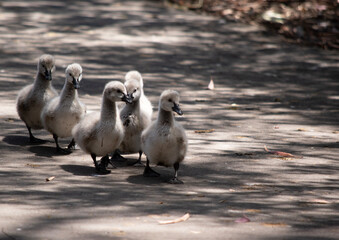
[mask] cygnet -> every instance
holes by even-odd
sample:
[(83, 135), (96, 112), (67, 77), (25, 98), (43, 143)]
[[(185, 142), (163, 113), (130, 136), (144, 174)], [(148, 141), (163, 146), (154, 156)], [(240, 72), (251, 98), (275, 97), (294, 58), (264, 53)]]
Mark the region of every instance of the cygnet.
[[(100, 113), (96, 112), (86, 115), (82, 121), (74, 127), (72, 133), (75, 140), (81, 149), (85, 152), (91, 155), (97, 172), (100, 174), (107, 174), (111, 171), (106, 169), (109, 162), (108, 154), (116, 150), (123, 140), (124, 134), (124, 130), (116, 104), (117, 101), (123, 101), (131, 103), (131, 99), (127, 95), (126, 87), (120, 81), (113, 81), (106, 84), (103, 93), (101, 111)], [(100, 164), (97, 163), (96, 158), (98, 156), (102, 156)]]
[(31, 129), (42, 129), (43, 125), (40, 118), (42, 109), (43, 109), (49, 100), (58, 95), (56, 91), (51, 84), (52, 77), (52, 73), (55, 69), (55, 61), (53, 56), (47, 54), (43, 54), (39, 59), (37, 67), (37, 73), (33, 84), (31, 84), (23, 88), (19, 93), (17, 99), (17, 104), (16, 106), (18, 114), (21, 120), (24, 121), (29, 132), (30, 142), (37, 142), (42, 141), (33, 136)]
[(184, 160), (187, 150), (187, 139), (184, 128), (176, 121), (173, 115), (173, 111), (180, 115), (183, 114), (179, 106), (179, 93), (172, 90), (165, 90), (160, 96), (158, 117), (150, 126), (143, 131), (141, 138), (142, 149), (147, 157), (146, 167), (143, 175), (148, 177), (159, 176), (159, 174), (150, 168), (149, 164), (151, 163), (168, 167), (173, 165), (175, 172), (174, 176), (168, 183), (184, 183), (178, 179), (178, 174), (179, 164)]
[[(60, 147), (58, 142), (58, 138), (64, 138), (72, 136), (72, 130), (75, 125), (84, 117), (86, 112), (86, 108), (84, 104), (78, 99), (78, 91), (76, 90), (80, 88), (80, 83), (82, 79), (82, 68), (78, 63), (73, 63), (67, 67), (65, 73), (66, 77), (64, 86), (59, 96), (53, 99), (46, 105), (41, 114), (41, 118), (44, 128), (52, 134), (56, 144), (57, 152), (65, 152), (69, 153), (69, 151), (65, 150)], [(68, 150), (69, 150), (76, 145), (73, 138), (68, 146)]]

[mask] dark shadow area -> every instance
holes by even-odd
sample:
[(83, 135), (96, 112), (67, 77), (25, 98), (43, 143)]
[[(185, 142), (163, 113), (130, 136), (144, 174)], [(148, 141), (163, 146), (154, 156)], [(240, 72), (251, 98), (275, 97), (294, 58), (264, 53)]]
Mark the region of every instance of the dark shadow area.
[(62, 165), (61, 167), (63, 170), (73, 174), (73, 175), (84, 176), (89, 176), (95, 174), (95, 170), (94, 166), (92, 167), (85, 166), (79, 165)]
[[(143, 74), (146, 94), (152, 102), (156, 115), (159, 95), (164, 89), (172, 88), (180, 92), (184, 116), (175, 118), (186, 128), (189, 139), (189, 154), (178, 172), (185, 185), (172, 185), (164, 183), (175, 174), (172, 168), (155, 167), (162, 176), (158, 178), (143, 178), (143, 168), (127, 166), (133, 157), (106, 176), (96, 176), (91, 157), (78, 151), (68, 155), (57, 154), (52, 137), (45, 131), (37, 131), (36, 136), (49, 139), (45, 145), (30, 145), (24, 124), (18, 119), (1, 118), (2, 139), (0, 149), (2, 153), (0, 175), (3, 189), (0, 193), (0, 203), (39, 209), (39, 213), (26, 218), (24, 230), (10, 236), (23, 239), (27, 233), (37, 233), (42, 229), (58, 229), (76, 222), (80, 224), (120, 218), (124, 224), (131, 219), (139, 224), (145, 224), (148, 215), (165, 213), (175, 215), (188, 212), (192, 215), (192, 224), (204, 224), (211, 231), (227, 231), (236, 227), (234, 220), (246, 214), (254, 225), (242, 225), (248, 230), (248, 226), (255, 228), (257, 233), (264, 232), (255, 225), (278, 222), (287, 225), (281, 232), (284, 239), (317, 239), (307, 229), (326, 231), (338, 225), (338, 135), (333, 130), (338, 129), (339, 109), (338, 55), (330, 52), (288, 45), (266, 35), (256, 27), (230, 23), (223, 23), (216, 19), (168, 9), (158, 1), (80, 1), (67, 1), (2, 1), (0, 11), (5, 14), (0, 23), (0, 99), (7, 104), (9, 98), (13, 102), (20, 88), (34, 80), (37, 57), (43, 53), (55, 54), (57, 66), (53, 84), (59, 91), (64, 83), (64, 69), (70, 62), (79, 62), (84, 68), (84, 81), (78, 95), (91, 107), (98, 107), (104, 85), (110, 80), (121, 80), (128, 70), (137, 69)], [(302, 158), (281, 158), (264, 152), (264, 144), (274, 151), (282, 151), (304, 156)], [(76, 233), (79, 239), (105, 239), (106, 234), (100, 231), (96, 233)], [(214, 90), (206, 90), (211, 77), (215, 84)], [(211, 133), (198, 134), (194, 130), (212, 130)], [(61, 146), (67, 146), (69, 140), (62, 139)], [(276, 233), (267, 227), (272, 232), (266, 233), (273, 239)], [(55, 176), (54, 181), (46, 182), (48, 176)], [(336, 239), (319, 235), (318, 239)], [(163, 228), (164, 233), (169, 234), (168, 229)]]

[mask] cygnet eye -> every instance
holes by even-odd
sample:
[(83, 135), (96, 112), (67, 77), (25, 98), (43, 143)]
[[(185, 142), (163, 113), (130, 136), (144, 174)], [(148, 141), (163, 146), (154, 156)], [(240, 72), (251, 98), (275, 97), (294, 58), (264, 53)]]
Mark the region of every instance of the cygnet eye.
[(133, 93), (135, 93), (137, 90), (138, 89), (134, 89)]
[(69, 72), (69, 76), (72, 76), (71, 72), (70, 74)]
[(118, 93), (122, 93), (122, 92), (119, 88), (117, 91)]
[(167, 100), (170, 102), (172, 102), (172, 99)]

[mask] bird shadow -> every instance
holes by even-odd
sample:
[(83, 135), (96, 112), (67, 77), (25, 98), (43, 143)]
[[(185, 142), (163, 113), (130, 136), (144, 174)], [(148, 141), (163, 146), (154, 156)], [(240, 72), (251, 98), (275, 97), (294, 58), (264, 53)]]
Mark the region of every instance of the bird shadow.
[(31, 146), (43, 144), (48, 143), (51, 141), (41, 139), (37, 139), (37, 141), (33, 142), (31, 142), (27, 136), (20, 136), (17, 135), (13, 136), (5, 136), (3, 140), (6, 143), (11, 145), (22, 146)]
[(69, 152), (57, 152), (56, 148), (55, 147), (47, 146), (31, 146), (30, 148), (29, 146), (29, 151), (30, 151), (36, 155), (37, 156), (39, 156), (51, 158), (54, 156), (61, 156), (68, 155), (72, 153), (71, 151)]
[(83, 176), (87, 176), (91, 175), (96, 174), (95, 171), (94, 167), (87, 166), (75, 165), (63, 165), (59, 166), (65, 171), (74, 174), (72, 175)]
[(158, 177), (144, 177), (143, 174), (140, 174), (136, 175), (132, 175), (127, 178), (127, 182), (134, 184), (141, 185), (152, 185), (167, 184), (170, 178), (171, 178), (170, 176), (166, 174), (162, 174)]

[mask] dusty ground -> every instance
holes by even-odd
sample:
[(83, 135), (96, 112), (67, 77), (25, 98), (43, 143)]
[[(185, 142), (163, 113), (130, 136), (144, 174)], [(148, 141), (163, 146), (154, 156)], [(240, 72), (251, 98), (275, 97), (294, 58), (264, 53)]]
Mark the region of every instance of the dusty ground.
[[(320, 239), (338, 239), (339, 211), (338, 171), (339, 139), (339, 82), (339, 58), (337, 52), (284, 44), (280, 38), (272, 37), (259, 28), (240, 24), (227, 24), (218, 19), (165, 8), (161, 3), (145, 1), (72, 1), (72, 5), (65, 1), (9, 1), (1, 1), (0, 10), (0, 125), (1, 131), (0, 154), (0, 215), (1, 239)], [(107, 176), (96, 176), (90, 157), (78, 150), (69, 155), (56, 155), (52, 137), (45, 131), (33, 131), (36, 135), (50, 142), (39, 145), (28, 145), (28, 135), (24, 124), (19, 120), (15, 110), (15, 99), (19, 90), (34, 79), (37, 59), (43, 52), (56, 56), (57, 70), (52, 84), (60, 91), (64, 81), (64, 70), (68, 63), (77, 62), (83, 66), (84, 76), (82, 87), (79, 91), (81, 99), (91, 111), (99, 111), (101, 94), (106, 81), (121, 79), (128, 70), (137, 69), (144, 75), (146, 93), (156, 109), (159, 94), (166, 88), (176, 89), (181, 93), (184, 116), (176, 118), (186, 127), (189, 140), (189, 152), (179, 174), (185, 185), (171, 185), (164, 182), (174, 173), (172, 169), (154, 167), (163, 177), (152, 179), (144, 179), (141, 168), (122, 165)], [(160, 225), (158, 221), (178, 218), (189, 212), (191, 216), (187, 221), (170, 225)], [(270, 150), (287, 152), (304, 158), (282, 158), (264, 151), (265, 143)], [(211, 77), (215, 83), (215, 90), (206, 89)], [(211, 133), (196, 133), (195, 130), (211, 130)], [(46, 182), (46, 177), (55, 176), (54, 180)], [(245, 217), (251, 221), (239, 224)], [(65, 146), (70, 138), (60, 142)], [(132, 160), (138, 155), (131, 155)]]

